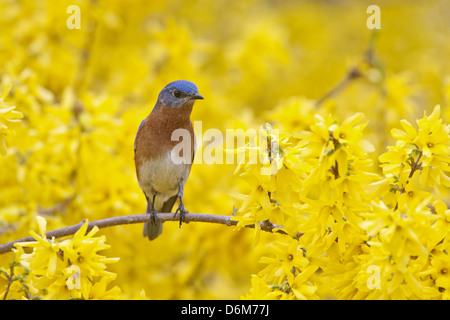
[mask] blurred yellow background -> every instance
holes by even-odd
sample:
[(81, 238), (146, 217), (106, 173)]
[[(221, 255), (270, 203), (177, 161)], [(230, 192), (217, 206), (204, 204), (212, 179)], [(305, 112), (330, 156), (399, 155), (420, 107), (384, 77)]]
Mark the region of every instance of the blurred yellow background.
[[(86, 218), (90, 221), (110, 217), (145, 212), (146, 203), (135, 176), (133, 157), (133, 140), (140, 122), (151, 110), (161, 89), (169, 82), (180, 79), (194, 82), (205, 99), (195, 105), (191, 120), (202, 121), (203, 130), (210, 128), (257, 128), (265, 121), (274, 121), (286, 130), (302, 130), (304, 114), (299, 114), (298, 101), (320, 99), (356, 65), (363, 74), (320, 106), (340, 119), (362, 111), (369, 121), (367, 137), (377, 149), (374, 159), (392, 142), (388, 131), (403, 118), (412, 122), (426, 110), (429, 114), (436, 104), (441, 104), (444, 120), (449, 121), (450, 85), (450, 2), (445, 0), (411, 1), (278, 1), (274, 0), (218, 1), (65, 1), (0, 0), (0, 91), (12, 83), (12, 90), (4, 99), (24, 115), (22, 122), (10, 124), (15, 133), (5, 137), (8, 150), (0, 159), (0, 244), (28, 235), (29, 228), (36, 229), (36, 215), (43, 215), (48, 221), (48, 230), (77, 223)], [(218, 225), (196, 223), (184, 224), (180, 230), (177, 223), (165, 223), (163, 234), (152, 243), (142, 237), (142, 225), (120, 226), (101, 230), (111, 247), (103, 253), (109, 257), (120, 257), (120, 261), (107, 268), (118, 275), (115, 282), (122, 290), (122, 298), (138, 298), (143, 288), (148, 299), (236, 299), (250, 290), (250, 275), (260, 271), (259, 257), (264, 253), (264, 244), (275, 236), (264, 233), (258, 246), (252, 246), (253, 230), (238, 230)], [(185, 189), (185, 206), (191, 212), (230, 215), (236, 202), (229, 194), (236, 191), (245, 192), (247, 185), (233, 174), (236, 165), (201, 165), (194, 166)], [(376, 32), (367, 28), (367, 6), (377, 4), (381, 10), (381, 29)], [(78, 4), (81, 14), (81, 29), (67, 29), (67, 6)], [(11, 253), (0, 256), (0, 266), (6, 266), (13, 257)]]

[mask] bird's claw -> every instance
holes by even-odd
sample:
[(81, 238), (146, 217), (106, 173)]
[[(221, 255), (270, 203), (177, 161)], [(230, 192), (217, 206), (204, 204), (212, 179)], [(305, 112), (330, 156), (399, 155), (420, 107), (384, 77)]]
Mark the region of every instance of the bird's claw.
[(150, 213), (151, 217), (150, 215), (150, 221), (152, 224), (156, 224), (158, 221), (157, 211), (153, 209), (152, 209)]
[(179, 227), (181, 228), (182, 223), (185, 222), (185, 214), (189, 213), (187, 212), (189, 211), (185, 209), (183, 204), (180, 204), (175, 213), (173, 217), (175, 218), (178, 212), (180, 215), (180, 220)]

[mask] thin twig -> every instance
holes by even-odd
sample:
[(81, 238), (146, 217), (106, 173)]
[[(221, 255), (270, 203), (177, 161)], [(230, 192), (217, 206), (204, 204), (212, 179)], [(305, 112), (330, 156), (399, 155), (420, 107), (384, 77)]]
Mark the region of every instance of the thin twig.
[(72, 196), (64, 200), (60, 203), (58, 203), (55, 205), (51, 207), (47, 208), (42, 208), (38, 209), (38, 215), (43, 215), (41, 216), (49, 215), (53, 215), (58, 212), (64, 211), (75, 198), (76, 197)]
[(353, 80), (362, 76), (362, 74), (358, 66), (354, 66), (356, 67), (351, 68), (343, 78), (333, 87), (320, 98), (316, 101), (316, 107), (318, 107), (323, 104), (323, 102), (336, 95), (345, 89)]
[(344, 90), (356, 79), (360, 78), (364, 76), (364, 67), (361, 66), (365, 66), (374, 67), (380, 70), (380, 66), (375, 54), (375, 42), (378, 32), (372, 32), (370, 40), (369, 45), (362, 58), (362, 60), (346, 72), (345, 76), (320, 98), (316, 102), (316, 108), (320, 107), (324, 102), (332, 97), (337, 95)]
[[(408, 179), (412, 178), (415, 172), (416, 171), (422, 168), (422, 164), (420, 163), (419, 162), (422, 156), (422, 152), (420, 149), (416, 149), (418, 150), (418, 156), (415, 162), (411, 161), (410, 166), (411, 164), (411, 169), (410, 173), (408, 177)], [(408, 180), (407, 183), (409, 182)]]
[[(122, 216), (93, 221), (88, 223), (87, 233), (96, 226), (100, 229), (112, 226), (150, 222), (150, 214), (137, 214), (135, 215)], [(231, 220), (235, 217), (233, 216), (206, 214), (192, 213), (185, 214), (185, 223), (192, 222), (201, 222), (223, 224), (229, 226), (234, 226), (238, 224), (237, 220)], [(83, 221), (77, 224), (47, 232), (45, 236), (49, 239), (62, 237), (75, 234), (85, 222)], [(268, 220), (260, 223), (261, 230), (272, 233), (274, 232), (284, 234), (288, 234), (283, 230), (283, 226), (276, 225)], [(13, 248), (15, 243), (35, 241), (33, 237), (29, 236), (0, 245), (0, 254), (8, 252)], [(179, 221), (179, 214), (174, 215), (173, 213), (157, 213), (158, 220), (163, 222), (168, 221)], [(246, 225), (247, 228), (255, 228), (254, 224)], [(298, 239), (302, 233), (298, 233), (295, 238)]]
[(10, 288), (11, 285), (14, 280), (14, 261), (10, 263), (10, 272), (7, 278), (8, 278), (8, 281), (6, 289), (4, 295), (3, 300), (6, 300), (9, 292)]

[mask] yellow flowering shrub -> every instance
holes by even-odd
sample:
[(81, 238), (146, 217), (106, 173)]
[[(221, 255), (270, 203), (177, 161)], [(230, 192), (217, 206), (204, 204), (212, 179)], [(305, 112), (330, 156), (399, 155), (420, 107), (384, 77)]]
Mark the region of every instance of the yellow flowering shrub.
[[(450, 31), (445, 14), (450, 8), (447, 0), (380, 0), (381, 30), (367, 29), (367, 1), (270, 1), (266, 0), (222, 1), (55, 1), (21, 0), (0, 2), (0, 196), (0, 245), (31, 235), (34, 241), (16, 243), (13, 250), (0, 255), (0, 299), (433, 299), (449, 299), (450, 155)], [(145, 213), (146, 202), (136, 180), (132, 144), (139, 124), (151, 110), (161, 89), (170, 81), (184, 79), (194, 82), (205, 99), (194, 107), (192, 118), (200, 147), (185, 188), (184, 203), (189, 212), (232, 216), (236, 227), (194, 222), (179, 225), (166, 221), (162, 235), (152, 242), (142, 237), (142, 224), (87, 230), (87, 222), (74, 234), (57, 239), (45, 236), (48, 231), (90, 220)], [(203, 136), (208, 129), (216, 129), (224, 135), (228, 129), (259, 132), (255, 137), (234, 138), (244, 145), (218, 144), (224, 158), (234, 157), (236, 163), (206, 163), (202, 158), (213, 143)]]
[[(20, 280), (25, 298), (38, 299), (67, 299), (71, 298), (96, 299), (110, 299), (119, 298), (120, 290), (116, 285), (111, 289), (107, 290), (108, 284), (116, 278), (116, 274), (106, 271), (106, 264), (117, 262), (118, 258), (107, 258), (96, 253), (110, 247), (105, 242), (105, 236), (93, 237), (99, 231), (96, 226), (86, 235), (87, 222), (75, 233), (73, 238), (59, 242), (54, 239), (46, 239), (46, 222), (44, 218), (37, 216), (40, 235), (32, 231), (31, 233), (36, 240), (35, 242), (16, 243), (15, 253), (17, 258), (14, 262), (21, 269), (22, 274), (16, 276)], [(25, 253), (26, 248), (33, 248), (32, 253)]]
[(11, 129), (8, 127), (9, 123), (19, 121), (23, 117), (22, 113), (21, 113), (13, 109), (17, 109), (15, 106), (11, 106), (6, 102), (4, 101), (12, 87), (11, 85), (4, 89), (0, 96), (0, 155), (6, 155), (7, 148), (6, 143), (4, 137), (12, 133)]
[[(269, 245), (268, 256), (261, 257), (260, 262), (268, 265), (252, 281), (253, 287), (245, 298), (316, 299), (327, 297), (335, 297), (341, 299), (431, 299), (444, 298), (447, 289), (442, 278), (448, 272), (444, 261), (448, 254), (448, 239), (447, 215), (450, 211), (443, 201), (442, 193), (427, 191), (426, 187), (447, 186), (450, 145), (449, 125), (444, 124), (440, 118), (440, 106), (436, 106), (432, 114), (417, 120), (418, 131), (407, 121), (400, 122), (405, 130), (392, 129), (392, 134), (397, 143), (379, 157), (383, 173), (376, 173), (367, 154), (374, 151), (373, 147), (363, 139), (363, 130), (367, 123), (361, 122), (363, 114), (356, 114), (344, 120), (341, 124), (330, 117), (316, 116), (309, 130), (293, 134), (299, 141), (290, 145), (279, 142), (283, 157), (272, 162), (281, 162), (286, 170), (290, 170), (289, 157), (295, 155), (298, 166), (306, 170), (300, 171), (291, 170), (286, 180), (280, 172), (270, 175), (270, 179), (288, 184), (292, 180), (298, 181), (299, 189), (289, 188), (297, 196), (286, 198), (286, 191), (261, 182), (250, 195), (246, 197), (237, 213), (240, 221), (250, 222), (246, 217), (252, 217), (252, 222), (258, 225), (266, 220), (286, 222), (288, 226), (296, 226), (291, 230), (284, 228), (288, 233)], [(248, 165), (243, 170), (246, 175), (255, 171)]]

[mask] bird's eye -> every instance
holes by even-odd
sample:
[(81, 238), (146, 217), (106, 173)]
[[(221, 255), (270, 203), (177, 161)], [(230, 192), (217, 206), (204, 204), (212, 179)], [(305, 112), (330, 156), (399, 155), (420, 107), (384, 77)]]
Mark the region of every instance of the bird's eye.
[(177, 90), (176, 89), (173, 93), (174, 97), (178, 98), (181, 97), (181, 93), (182, 95), (181, 91)]

